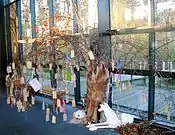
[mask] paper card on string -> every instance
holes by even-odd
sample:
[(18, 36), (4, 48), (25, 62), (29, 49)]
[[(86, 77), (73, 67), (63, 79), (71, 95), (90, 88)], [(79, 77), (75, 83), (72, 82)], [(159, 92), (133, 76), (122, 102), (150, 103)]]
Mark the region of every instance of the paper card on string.
[(113, 60), (111, 64), (112, 68), (112, 71), (116, 70), (115, 69), (115, 64)]
[(64, 81), (68, 82), (72, 82), (72, 80), (73, 80), (71, 67), (64, 69), (63, 73), (64, 75), (63, 74), (64, 80)]
[(35, 93), (36, 92), (40, 90), (42, 86), (41, 85), (39, 81), (35, 78), (29, 81), (30, 86), (34, 89)]
[(47, 115), (46, 113), (46, 121), (47, 123), (50, 119), (50, 115)]
[(94, 60), (95, 58), (93, 52), (90, 50), (88, 53), (90, 60)]
[(13, 61), (12, 66), (13, 71), (15, 68), (15, 63)]
[(169, 120), (170, 122), (171, 118), (170, 113), (169, 111), (167, 114), (167, 120)]
[(56, 124), (56, 116), (52, 116), (52, 124)]
[(74, 50), (71, 50), (71, 58), (74, 58), (75, 55)]
[(164, 113), (168, 113), (168, 106), (167, 103), (164, 107)]
[(7, 72), (8, 74), (12, 72), (12, 70), (11, 66), (7, 66)]
[(26, 64), (28, 69), (31, 69), (32, 67), (32, 62), (31, 61), (27, 61)]

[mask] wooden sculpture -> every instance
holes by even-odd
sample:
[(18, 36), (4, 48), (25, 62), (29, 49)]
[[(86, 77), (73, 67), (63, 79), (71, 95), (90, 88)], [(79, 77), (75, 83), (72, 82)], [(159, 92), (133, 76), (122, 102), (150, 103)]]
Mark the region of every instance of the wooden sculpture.
[(98, 119), (98, 109), (100, 104), (104, 102), (107, 98), (106, 96), (107, 88), (109, 80), (109, 74), (108, 70), (105, 66), (104, 64), (100, 64), (95, 62), (96, 61), (91, 61), (87, 74), (87, 103), (86, 108), (87, 116), (85, 121), (85, 125), (86, 124), (90, 122), (91, 123), (97, 123), (98, 121), (98, 120), (102, 120), (102, 116), (100, 119)]

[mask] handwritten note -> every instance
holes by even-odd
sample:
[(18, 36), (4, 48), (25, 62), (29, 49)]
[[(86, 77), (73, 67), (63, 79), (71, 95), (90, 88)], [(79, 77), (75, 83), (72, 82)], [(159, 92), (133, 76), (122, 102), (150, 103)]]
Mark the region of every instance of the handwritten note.
[(39, 81), (35, 78), (31, 80), (30, 79), (29, 83), (34, 90), (36, 92), (40, 90), (42, 86), (41, 85)]

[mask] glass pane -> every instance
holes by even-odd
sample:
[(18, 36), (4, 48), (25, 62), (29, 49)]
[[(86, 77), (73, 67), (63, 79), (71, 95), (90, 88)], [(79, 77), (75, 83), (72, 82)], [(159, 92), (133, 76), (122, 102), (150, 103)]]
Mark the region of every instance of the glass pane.
[(174, 40), (175, 32), (164, 32), (160, 33), (156, 33), (156, 58), (157, 64), (156, 62), (158, 70), (173, 70), (175, 67), (175, 42)]
[[(114, 105), (118, 105), (121, 106), (120, 110), (125, 107), (128, 107), (129, 110), (136, 109), (144, 111), (147, 111), (148, 107), (148, 77), (142, 76), (129, 75), (116, 73), (114, 74), (113, 75), (113, 89), (112, 93), (113, 97), (112, 96), (112, 101)], [(129, 112), (132, 113), (137, 113), (135, 112)]]
[(122, 68), (133, 69), (138, 69), (143, 70), (148, 69), (148, 35), (146, 34), (138, 34), (136, 35), (128, 35), (112, 36), (113, 54), (113, 60), (118, 61)]
[(111, 3), (111, 27), (112, 29), (121, 28), (126, 28), (139, 27), (148, 26), (148, 12), (149, 14), (148, 0), (111, 0), (110, 5)]
[(155, 112), (156, 116), (155, 119), (159, 120), (168, 121), (175, 122), (173, 118), (171, 117), (175, 117), (175, 108), (174, 110), (175, 102), (175, 79), (169, 78), (156, 77), (156, 84), (155, 101)]
[(79, 31), (80, 32), (88, 33), (92, 28), (97, 28), (98, 24), (98, 15), (97, 0), (79, 0), (78, 3), (78, 11), (79, 9), (78, 15)]
[(174, 25), (175, 23), (175, 1), (173, 0), (155, 0), (156, 12), (156, 24), (159, 25)]

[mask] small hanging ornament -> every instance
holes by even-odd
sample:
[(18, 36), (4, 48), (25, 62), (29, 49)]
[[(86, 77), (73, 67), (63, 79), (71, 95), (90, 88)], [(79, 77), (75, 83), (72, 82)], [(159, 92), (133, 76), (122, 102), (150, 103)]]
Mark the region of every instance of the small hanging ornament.
[(111, 68), (112, 66), (112, 71), (116, 70), (115, 69), (115, 64), (113, 60), (112, 59)]
[(50, 115), (50, 108), (46, 108), (46, 115)]
[(56, 113), (58, 116), (58, 107), (56, 107)]
[(15, 70), (15, 63), (13, 61), (12, 65), (12, 69)]
[(132, 89), (132, 85), (130, 81), (128, 81), (128, 88), (131, 89)]
[(93, 52), (90, 50), (88, 53), (90, 60), (94, 60), (95, 58)]
[(80, 69), (79, 70), (79, 66), (80, 65), (76, 64), (76, 68), (78, 72)]
[(17, 103), (18, 112), (20, 112), (22, 108), (22, 104), (21, 100), (18, 100)]
[(25, 80), (23, 75), (20, 79), (20, 83), (23, 84), (25, 84)]
[(125, 83), (122, 83), (122, 90), (125, 91), (126, 89), (126, 87)]
[(26, 102), (27, 102), (28, 95), (27, 88), (24, 88), (23, 91), (23, 101)]
[(60, 99), (57, 99), (57, 106), (58, 108), (61, 107), (61, 103)]
[(23, 104), (22, 108), (22, 112), (25, 112), (25, 106)]
[(71, 50), (71, 58), (74, 58), (75, 54), (74, 55), (74, 50)]
[(52, 118), (52, 124), (56, 124), (56, 116), (53, 115)]
[(63, 121), (67, 121), (68, 117), (67, 119), (67, 114), (65, 112), (63, 115)]
[(119, 87), (119, 82), (120, 81), (116, 80), (116, 87)]
[(43, 100), (42, 105), (42, 109), (44, 112), (45, 108), (45, 102)]
[(76, 107), (76, 104), (75, 99), (72, 99), (72, 107)]
[(164, 113), (168, 113), (169, 109), (168, 110), (168, 106), (167, 103), (164, 107)]
[(27, 61), (26, 64), (28, 69), (32, 69), (32, 62), (31, 61)]
[(35, 97), (33, 96), (31, 96), (31, 104), (34, 105), (35, 103)]
[(69, 91), (66, 87), (66, 103), (69, 103)]
[(49, 64), (49, 70), (52, 70), (52, 65), (54, 64), (50, 63)]
[(171, 121), (169, 120), (171, 120), (171, 116), (169, 111), (167, 114), (167, 120)]
[(26, 74), (27, 73), (27, 69), (26, 66), (23, 66), (23, 74)]
[(47, 123), (50, 119), (50, 115), (47, 115), (46, 113), (46, 121)]
[(10, 97), (8, 97), (7, 99), (7, 103), (9, 106), (10, 102)]
[(12, 73), (12, 69), (11, 66), (7, 66), (7, 70), (6, 68), (8, 74), (11, 73)]
[(57, 99), (57, 92), (54, 90), (52, 93), (52, 97), (53, 99)]

